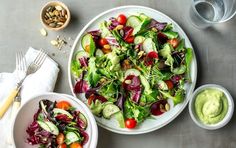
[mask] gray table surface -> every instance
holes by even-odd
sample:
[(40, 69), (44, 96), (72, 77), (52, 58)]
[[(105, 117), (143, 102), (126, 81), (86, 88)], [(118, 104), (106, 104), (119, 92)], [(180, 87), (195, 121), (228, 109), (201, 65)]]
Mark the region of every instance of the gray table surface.
[[(196, 87), (208, 83), (214, 83), (219, 84), (225, 87), (229, 90), (233, 97), (236, 97), (236, 32), (236, 17), (223, 24), (215, 25), (214, 27), (204, 30), (199, 30), (192, 26), (186, 17), (188, 14), (191, 0), (130, 0), (64, 0), (70, 9), (72, 14), (72, 20), (70, 24), (65, 30), (57, 32), (49, 31), (48, 37), (44, 37), (38, 32), (42, 27), (39, 17), (39, 13), (41, 8), (48, 0), (0, 0), (0, 72), (12, 72), (15, 66), (15, 55), (16, 51), (27, 51), (28, 47), (42, 48), (48, 51), (52, 58), (59, 63), (61, 69), (55, 90), (57, 92), (71, 94), (68, 81), (67, 70), (67, 65), (70, 49), (69, 45), (61, 51), (56, 49), (50, 44), (50, 40), (54, 39), (58, 35), (75, 39), (80, 30), (94, 17), (98, 14), (108, 9), (124, 5), (138, 5), (147, 6), (158, 10), (166, 14), (175, 20), (184, 30), (190, 39), (194, 47), (198, 62), (198, 79)], [(236, 148), (236, 119), (235, 115), (228, 125), (221, 129), (213, 131), (208, 131), (200, 128), (194, 124), (189, 115), (187, 107), (174, 121), (159, 130), (146, 134), (130, 136), (116, 134), (99, 127), (99, 133), (98, 148), (133, 148), (140, 147), (152, 148), (156, 147), (171, 148)], [(69, 41), (70, 46), (74, 41)]]

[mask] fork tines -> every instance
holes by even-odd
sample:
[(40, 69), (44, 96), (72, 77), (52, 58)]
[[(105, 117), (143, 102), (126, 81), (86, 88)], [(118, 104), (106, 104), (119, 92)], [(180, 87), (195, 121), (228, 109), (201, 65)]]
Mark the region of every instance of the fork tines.
[(35, 64), (39, 66), (41, 66), (45, 60), (47, 56), (47, 54), (44, 50), (40, 49), (38, 54), (34, 61), (32, 62)]

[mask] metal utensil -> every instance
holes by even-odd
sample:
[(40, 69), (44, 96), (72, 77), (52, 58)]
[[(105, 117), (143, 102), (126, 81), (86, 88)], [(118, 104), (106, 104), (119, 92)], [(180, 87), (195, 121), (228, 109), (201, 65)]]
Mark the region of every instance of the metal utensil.
[(17, 66), (16, 70), (18, 70), (17, 72), (21, 73), (20, 74), (20, 76), (23, 72), (24, 74), (23, 78), (21, 75), (19, 82), (17, 84), (16, 88), (13, 89), (8, 97), (0, 108), (0, 119), (1, 119), (9, 107), (12, 103), (14, 99), (18, 93), (20, 89), (23, 82), (27, 76), (34, 73), (41, 67), (47, 56), (47, 54), (42, 50), (40, 50), (37, 56), (33, 62), (26, 68), (26, 61), (22, 53), (20, 54), (16, 54), (18, 55), (17, 58), (16, 62)]
[[(24, 58), (23, 54), (20, 52), (16, 54), (16, 71), (17, 75), (19, 78), (19, 80), (26, 75), (26, 60)], [(3, 115), (4, 115), (6, 111), (12, 103), (20, 88), (18, 83), (16, 87), (13, 89), (8, 97), (2, 105), (0, 109), (0, 119), (1, 119)]]

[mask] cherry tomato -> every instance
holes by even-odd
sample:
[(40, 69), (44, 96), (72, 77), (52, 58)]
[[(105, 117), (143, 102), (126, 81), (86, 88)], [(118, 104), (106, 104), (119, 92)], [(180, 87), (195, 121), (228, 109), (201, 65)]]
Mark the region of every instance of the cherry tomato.
[(67, 145), (64, 143), (59, 145), (58, 144), (57, 148), (67, 148)]
[(117, 22), (118, 20), (119, 24), (124, 25), (126, 24), (127, 19), (125, 15), (121, 14), (117, 17)]
[(99, 41), (99, 45), (102, 47), (107, 44), (108, 44), (108, 42), (105, 38), (101, 38)]
[(71, 148), (83, 148), (83, 147), (80, 143), (76, 142), (75, 142), (71, 144), (70, 147)]
[(90, 45), (86, 45), (85, 48), (85, 50), (88, 54), (90, 51)]
[(152, 51), (148, 53), (147, 56), (149, 58), (154, 58), (158, 59), (158, 53), (154, 51)]
[(60, 145), (64, 143), (64, 140), (65, 138), (63, 133), (59, 133), (59, 134), (56, 139), (58, 145)]
[(125, 124), (126, 128), (132, 129), (136, 127), (137, 123), (135, 119), (131, 118), (130, 119), (126, 119)]
[(134, 41), (134, 36), (131, 36), (129, 37), (124, 40), (128, 43), (133, 43)]
[(61, 102), (57, 102), (56, 107), (56, 108), (65, 109), (63, 110), (68, 110), (71, 106), (69, 102), (65, 101), (59, 101)]
[(172, 81), (170, 80), (166, 80), (165, 82), (167, 85), (169, 90), (172, 89), (173, 89), (174, 85)]
[(88, 101), (88, 105), (92, 105), (91, 104), (95, 98), (95, 95), (93, 94), (89, 96)]
[(172, 39), (171, 39), (167, 41), (170, 45), (172, 45), (173, 48), (176, 48), (178, 46), (179, 42), (180, 41), (176, 38)]

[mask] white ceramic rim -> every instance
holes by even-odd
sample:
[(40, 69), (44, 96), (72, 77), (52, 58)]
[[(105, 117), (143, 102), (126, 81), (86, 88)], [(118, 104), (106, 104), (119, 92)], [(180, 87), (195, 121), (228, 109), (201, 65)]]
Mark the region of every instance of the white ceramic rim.
[[(25, 106), (26, 103), (34, 99), (35, 98), (46, 95), (55, 95), (59, 97), (63, 96), (67, 98), (71, 99), (81, 105), (86, 112), (91, 123), (91, 125), (92, 129), (91, 129), (93, 132), (93, 138), (97, 140), (91, 140), (91, 143), (89, 143), (89, 148), (95, 148), (97, 147), (98, 137), (98, 128), (96, 122), (96, 120), (95, 120), (93, 115), (90, 110), (82, 101), (78, 99), (73, 96), (71, 96), (66, 94), (62, 94), (51, 92), (46, 92), (48, 93), (43, 93), (32, 96), (31, 98), (20, 107), (15, 117), (14, 118), (12, 123), (15, 123), (16, 118), (19, 112), (19, 110)], [(15, 146), (15, 142), (13, 132), (14, 128), (14, 124), (12, 124), (11, 127), (11, 136), (13, 143), (14, 148)]]
[[(69, 84), (72, 94), (76, 97), (77, 97), (75, 93), (73, 91), (72, 79), (71, 74), (71, 60), (76, 49), (75, 49), (78, 42), (80, 38), (88, 27), (99, 18), (102, 16), (114, 11), (121, 9), (131, 8), (129, 9), (136, 8), (151, 11), (160, 14), (164, 16), (172, 22), (172, 24), (176, 25), (183, 36), (186, 36), (185, 40), (189, 40), (190, 48), (194, 49), (189, 39), (181, 27), (172, 19), (170, 17), (159, 11), (148, 7), (135, 5), (129, 5), (127, 6), (122, 6), (113, 8), (108, 10), (101, 13), (95, 17), (86, 25), (84, 27), (77, 36), (72, 47), (72, 49), (69, 57), (68, 66), (68, 76)], [(160, 125), (157, 127), (153, 128), (143, 131), (131, 131), (133, 130), (127, 131), (119, 131), (103, 125), (98, 122), (97, 123), (97, 124), (105, 129), (106, 129), (115, 133), (129, 135), (134, 135), (148, 133), (156, 130), (159, 129), (168, 124), (176, 118), (185, 108), (190, 98), (189, 97), (188, 99), (186, 95), (186, 100), (183, 104), (183, 107), (171, 118), (166, 122), (164, 124)], [(197, 78), (197, 63), (195, 53), (193, 49), (193, 57), (192, 64), (191, 66), (195, 67), (196, 73), (194, 76), (194, 79), (192, 79), (192, 83), (191, 87), (189, 91), (189, 95), (190, 97), (195, 87)]]
[[(234, 109), (234, 103), (233, 99), (231, 95), (226, 88), (222, 87), (222, 86), (215, 84), (206, 84), (197, 88), (192, 95), (192, 96), (189, 103), (189, 112), (192, 119), (199, 127), (209, 130), (213, 130), (221, 128), (225, 126), (231, 119), (233, 115)], [(208, 88), (217, 89), (223, 92), (225, 95), (228, 101), (228, 111), (223, 120), (218, 123), (212, 125), (208, 125), (203, 123), (200, 121), (195, 113), (194, 108), (194, 106), (193, 106), (197, 95), (204, 90)]]

